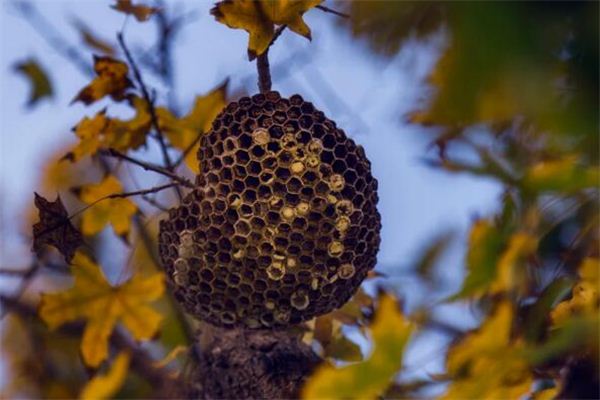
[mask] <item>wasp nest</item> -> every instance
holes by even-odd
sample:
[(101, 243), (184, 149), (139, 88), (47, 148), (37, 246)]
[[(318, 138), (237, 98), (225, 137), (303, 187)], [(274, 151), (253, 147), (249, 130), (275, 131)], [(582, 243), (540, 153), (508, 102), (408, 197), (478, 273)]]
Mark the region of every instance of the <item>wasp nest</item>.
[(182, 205), (170, 210), (168, 219), (160, 222), (160, 254), (176, 297), (190, 313), (212, 324), (225, 327), (280, 328), (329, 312), (343, 305), (354, 293), (375, 263), (380, 240), (380, 216), (377, 210), (377, 182), (371, 175), (369, 163), (362, 147), (357, 145), (310, 103), (295, 95), (287, 100), (274, 91), (230, 103), (214, 121), (211, 131), (203, 137), (198, 155), (201, 173), (196, 179), (197, 187), (184, 200)]

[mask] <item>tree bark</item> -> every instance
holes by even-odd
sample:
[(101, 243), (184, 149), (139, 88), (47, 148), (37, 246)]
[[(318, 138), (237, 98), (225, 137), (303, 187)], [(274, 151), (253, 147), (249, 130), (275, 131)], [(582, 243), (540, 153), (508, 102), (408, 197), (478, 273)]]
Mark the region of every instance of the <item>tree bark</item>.
[(205, 324), (198, 336), (196, 354), (185, 373), (185, 381), (187, 382), (186, 397), (197, 399), (248, 399), (297, 398), (305, 380), (322, 360), (312, 349), (298, 338), (285, 331), (259, 331), (216, 328)]

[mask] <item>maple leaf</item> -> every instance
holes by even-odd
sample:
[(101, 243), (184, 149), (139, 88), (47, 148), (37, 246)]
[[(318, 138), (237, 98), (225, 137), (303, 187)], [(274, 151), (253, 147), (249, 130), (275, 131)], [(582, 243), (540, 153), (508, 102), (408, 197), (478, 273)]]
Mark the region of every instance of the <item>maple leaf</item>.
[(114, 396), (123, 384), (127, 376), (131, 355), (128, 351), (123, 351), (116, 356), (114, 361), (106, 374), (98, 375), (94, 376), (84, 387), (81, 392), (79, 397), (83, 400), (92, 400), (109, 399)]
[(145, 143), (147, 135), (151, 128), (152, 123), (151, 116), (148, 111), (147, 104), (142, 98), (133, 96), (129, 100), (136, 113), (132, 119), (128, 120), (122, 120), (115, 118), (111, 118), (106, 115), (106, 110), (99, 111), (96, 115), (91, 118), (85, 117), (73, 130), (80, 140), (77, 146), (69, 153), (65, 157), (75, 162), (88, 155), (92, 155), (96, 154), (98, 150), (110, 148), (123, 152), (140, 147)]
[(35, 205), (39, 211), (39, 217), (40, 221), (33, 226), (33, 246), (32, 250), (38, 254), (45, 245), (50, 245), (58, 249), (68, 263), (70, 262), (74, 255), (77, 248), (83, 244), (82, 234), (74, 227), (70, 220), (67, 212), (59, 196), (53, 203), (36, 193), (35, 192)]
[(137, 208), (133, 202), (125, 198), (112, 198), (99, 201), (109, 195), (122, 192), (122, 187), (119, 181), (115, 177), (111, 175), (98, 184), (87, 185), (82, 187), (79, 196), (82, 201), (92, 206), (83, 212), (82, 223), (82, 232), (86, 235), (93, 235), (99, 232), (109, 223), (112, 225), (116, 235), (125, 236), (129, 233), (131, 218), (135, 213)]
[(269, 46), (273, 38), (275, 30), (275, 25), (285, 25), (292, 31), (311, 40), (311, 32), (302, 17), (306, 11), (320, 4), (323, 0), (282, 0), (278, 1), (264, 0), (255, 1), (251, 0), (225, 0), (216, 4), (211, 13), (218, 21), (232, 28), (245, 30), (250, 34), (248, 50), (250, 60), (265, 52)]
[(39, 311), (40, 316), (50, 328), (54, 329), (68, 322), (82, 319), (86, 321), (80, 349), (85, 363), (95, 368), (108, 356), (108, 340), (116, 324), (120, 321), (136, 340), (148, 340), (156, 334), (160, 326), (162, 316), (147, 304), (160, 298), (164, 291), (164, 276), (159, 273), (146, 277), (136, 275), (128, 281), (117, 286), (112, 286), (105, 278), (99, 266), (81, 252), (77, 252), (73, 258), (72, 271), (74, 278), (74, 285), (66, 291), (42, 295)]
[(36, 60), (32, 59), (29, 59), (14, 65), (14, 70), (24, 75), (30, 83), (31, 88), (29, 98), (26, 106), (31, 107), (38, 103), (41, 100), (46, 97), (51, 98), (54, 94), (51, 82), (50, 81), (46, 72)]
[(128, 88), (132, 86), (131, 81), (127, 77), (129, 69), (126, 63), (109, 57), (94, 56), (94, 69), (97, 76), (93, 79), (91, 83), (84, 87), (73, 100), (72, 102), (80, 101), (88, 105), (108, 95), (115, 100), (120, 101), (125, 97), (125, 93)]
[(183, 151), (187, 151), (193, 143), (198, 142), (188, 152), (185, 159), (186, 164), (194, 173), (199, 174), (199, 164), (196, 156), (199, 146), (198, 135), (206, 132), (210, 129), (212, 122), (218, 114), (226, 105), (226, 97), (227, 81), (205, 95), (196, 97), (193, 107), (187, 115), (181, 118), (176, 118), (167, 108), (157, 108), (156, 112), (157, 114), (159, 125), (173, 146)]
[(380, 299), (380, 305), (370, 330), (374, 345), (373, 353), (367, 361), (337, 369), (331, 365), (322, 365), (308, 381), (303, 389), (303, 398), (334, 399), (359, 398), (365, 399), (376, 398), (388, 387), (393, 377), (401, 367), (404, 349), (413, 331), (413, 325), (397, 310), (396, 300), (391, 296), (384, 293)]
[(116, 4), (112, 5), (111, 4), (111, 8), (128, 15), (133, 15), (139, 22), (143, 22), (148, 20), (152, 15), (159, 11), (159, 8), (147, 6), (139, 4), (133, 4), (131, 0), (117, 0)]

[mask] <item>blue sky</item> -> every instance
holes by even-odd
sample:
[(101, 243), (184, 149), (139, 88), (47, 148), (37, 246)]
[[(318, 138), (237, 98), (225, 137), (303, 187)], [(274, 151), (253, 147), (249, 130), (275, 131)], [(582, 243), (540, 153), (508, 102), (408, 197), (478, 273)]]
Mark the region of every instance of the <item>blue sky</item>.
[[(377, 268), (390, 276), (387, 282), (405, 296), (408, 305), (421, 301), (426, 294), (403, 278), (403, 272), (424, 246), (438, 233), (450, 228), (460, 234), (443, 261), (449, 290), (460, 283), (465, 232), (474, 218), (492, 212), (500, 192), (499, 186), (493, 182), (460, 175), (450, 175), (424, 166), (422, 158), (433, 155), (427, 145), (432, 137), (422, 128), (404, 123), (404, 116), (422, 99), (426, 89), (425, 78), (433, 65), (444, 40), (442, 34), (423, 42), (409, 41), (395, 58), (388, 60), (373, 55), (364, 43), (356, 40), (339, 27), (335, 16), (312, 9), (304, 18), (312, 28), (313, 42), (289, 32), (284, 33), (270, 53), (274, 74), (273, 88), (287, 96), (297, 92), (321, 109), (362, 146), (373, 164), (373, 174), (379, 181), (380, 210), (383, 222), (382, 245)], [(90, 115), (105, 104), (87, 108), (81, 104), (69, 105), (72, 98), (87, 81), (86, 77), (48, 47), (47, 43), (15, 12), (8, 0), (2, 0), (0, 10), (0, 224), (0, 266), (27, 266), (30, 246), (22, 221), (24, 213), (31, 202), (45, 158), (75, 139), (69, 128), (85, 115)], [(199, 1), (172, 1), (185, 10), (194, 10), (196, 19), (183, 29), (176, 52), (176, 93), (185, 110), (196, 95), (205, 93), (228, 77), (234, 90), (256, 91), (255, 65), (246, 59), (247, 34), (240, 30), (234, 31), (214, 21), (208, 12), (213, 2)], [(75, 18), (83, 20), (101, 37), (114, 40), (115, 33), (125, 26), (125, 38), (134, 50), (147, 49), (155, 27), (128, 19), (106, 6), (111, 2), (95, 0), (77, 1), (47, 0), (36, 2), (40, 10), (66, 38), (78, 45), (79, 39), (70, 22)], [(12, 72), (13, 63), (31, 56), (36, 58), (49, 70), (57, 95), (30, 111), (24, 107), (29, 89), (26, 81)], [(435, 339), (424, 340), (424, 345), (434, 351), (439, 342)]]

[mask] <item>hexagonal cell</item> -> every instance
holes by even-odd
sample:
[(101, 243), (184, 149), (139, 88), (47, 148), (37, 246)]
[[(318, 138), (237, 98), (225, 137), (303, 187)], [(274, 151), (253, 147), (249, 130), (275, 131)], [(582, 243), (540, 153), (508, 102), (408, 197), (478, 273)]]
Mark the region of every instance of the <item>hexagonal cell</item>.
[[(283, 137), (284, 133), (283, 129), (279, 126), (278, 125), (274, 125), (268, 129), (270, 134), (271, 138), (275, 139), (279, 139)], [(273, 119), (276, 121), (277, 121), (274, 115)]]
[(237, 152), (236, 150), (235, 157), (236, 161), (241, 165), (245, 165), (249, 163), (250, 159), (250, 157), (247, 151), (243, 150), (238, 150)]

